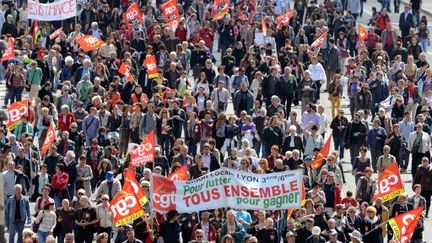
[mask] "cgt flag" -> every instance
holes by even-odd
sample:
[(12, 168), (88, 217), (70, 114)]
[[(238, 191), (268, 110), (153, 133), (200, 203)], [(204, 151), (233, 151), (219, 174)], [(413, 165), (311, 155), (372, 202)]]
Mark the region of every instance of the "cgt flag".
[(126, 20), (126, 22), (128, 29), (132, 29), (133, 27), (133, 26), (142, 24), (143, 22), (142, 14), (137, 3), (135, 2), (129, 6), (125, 14)]
[(136, 178), (135, 172), (133, 172), (131, 168), (127, 168), (124, 170), (125, 180), (123, 190), (130, 190), (130, 187), (135, 194), (140, 204), (141, 205), (145, 205), (148, 201), (148, 199), (146, 195), (138, 182)]
[(14, 38), (10, 37), (7, 41), (7, 48), (4, 52), (1, 59), (2, 62), (10, 60), (14, 58), (15, 57), (14, 42)]
[(161, 9), (162, 13), (165, 23), (166, 23), (174, 30), (176, 29), (180, 20), (180, 17), (177, 4), (177, 0), (170, 0), (161, 5)]
[(86, 52), (88, 52), (97, 49), (103, 45), (104, 43), (103, 41), (97, 38), (90, 35), (86, 35), (79, 37), (76, 41), (82, 49)]
[(147, 71), (148, 77), (149, 79), (153, 79), (158, 77), (158, 70), (156, 61), (156, 57), (153, 55), (147, 55), (145, 60), (144, 61), (143, 65), (144, 65)]
[(131, 164), (132, 166), (136, 166), (140, 164), (145, 164), (150, 162), (154, 162), (155, 144), (155, 132), (153, 129), (143, 140), (141, 144), (139, 145), (137, 149), (136, 149), (131, 152)]
[(397, 162), (393, 162), (393, 163), (389, 165), (383, 173), (379, 175), (377, 186), (377, 194), (375, 194), (374, 199), (381, 198), (383, 202), (389, 201), (390, 200), (405, 192), (403, 182), (399, 171), (399, 167)]
[(417, 208), (409, 211), (403, 214), (401, 214), (389, 220), (388, 222), (393, 231), (393, 240), (397, 240), (401, 243), (405, 243), (409, 242), (413, 234), (422, 213), (424, 209), (423, 207), (419, 207)]
[(28, 116), (29, 114), (29, 104), (28, 100), (23, 100), (11, 104), (7, 109), (8, 118), (7, 125), (6, 125), (8, 130), (13, 130), (23, 118), (23, 116)]
[(120, 67), (119, 66), (118, 72), (123, 75), (126, 79), (127, 81), (131, 81), (133, 80), (133, 76), (130, 74), (130, 70), (129, 65), (124, 62), (123, 62)]
[(168, 175), (168, 177), (170, 180), (177, 181), (187, 181), (189, 178), (188, 170), (188, 166), (186, 164), (184, 165), (174, 172)]
[(280, 16), (276, 19), (277, 29), (280, 29), (282, 25), (286, 25), (285, 26), (289, 25), (289, 22), (292, 17), (293, 17), (296, 12), (296, 10), (294, 9), (292, 9), (290, 10), (284, 14)]
[(52, 40), (58, 37), (59, 36), (63, 29), (63, 27), (60, 28), (56, 30), (52, 33), (51, 33), (49, 37), (50, 37), (50, 40)]
[(314, 160), (311, 165), (312, 167), (312, 168), (316, 169), (320, 168), (323, 162), (324, 158), (326, 158), (328, 155), (329, 154), (332, 137), (332, 135), (330, 135), (330, 136), (325, 143), (323, 147), (316, 157), (315, 156)]
[(110, 209), (112, 213), (113, 220), (116, 227), (127, 224), (128, 223), (143, 216), (144, 215), (144, 211), (140, 204), (138, 199), (131, 186), (127, 186), (122, 189), (113, 199), (110, 204)]
[(53, 143), (55, 141), (56, 137), (56, 133), (54, 125), (54, 123), (51, 123), (49, 128), (48, 129), (45, 139), (40, 151), (40, 155), (42, 156), (46, 153)]

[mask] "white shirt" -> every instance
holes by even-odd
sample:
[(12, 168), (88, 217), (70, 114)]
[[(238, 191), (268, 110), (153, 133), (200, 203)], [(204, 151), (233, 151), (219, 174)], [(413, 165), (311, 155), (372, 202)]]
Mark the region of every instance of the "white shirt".
[(316, 63), (318, 64), (310, 64), (308, 68), (308, 72), (309, 70), (311, 74), (311, 79), (314, 81), (322, 81), (320, 82), (326, 81), (327, 78), (326, 77), (325, 71), (323, 67), (320, 63)]

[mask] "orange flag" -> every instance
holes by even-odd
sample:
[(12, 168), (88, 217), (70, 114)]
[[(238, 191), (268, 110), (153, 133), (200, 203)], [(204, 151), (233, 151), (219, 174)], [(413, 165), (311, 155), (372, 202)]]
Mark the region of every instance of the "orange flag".
[(404, 187), (403, 181), (402, 181), (397, 162), (394, 162), (388, 166), (384, 172), (379, 175), (377, 186), (377, 194), (375, 194), (374, 199), (381, 198), (383, 202), (389, 201), (390, 200), (405, 192)]
[(322, 46), (327, 37), (328, 32), (325, 32), (310, 45), (311, 49), (308, 53), (310, 57), (317, 57)]
[(56, 133), (55, 128), (53, 123), (51, 123), (49, 128), (48, 129), (45, 139), (40, 151), (40, 155), (43, 156), (48, 150), (56, 138)]
[(146, 67), (148, 76), (149, 79), (153, 79), (158, 77), (158, 70), (155, 56), (153, 55), (147, 55), (143, 65)]
[(262, 31), (263, 31), (264, 36), (267, 36), (267, 26), (264, 18), (261, 18)]
[(113, 220), (116, 227), (127, 224), (128, 223), (143, 216), (144, 215), (144, 211), (139, 202), (136, 195), (131, 187), (124, 187), (112, 200), (110, 204), (110, 209), (112, 213)]
[(314, 160), (311, 165), (312, 167), (312, 168), (316, 169), (320, 168), (323, 162), (324, 158), (325, 158), (328, 156), (330, 149), (331, 142), (332, 136), (331, 134), (330, 136), (325, 143), (322, 149), (321, 150), (314, 159)]
[(133, 80), (133, 76), (130, 73), (130, 69), (128, 65), (124, 61), (119, 68), (118, 71), (120, 74), (124, 75), (125, 78), (129, 81)]
[(147, 203), (148, 202), (148, 198), (147, 197), (136, 178), (135, 172), (133, 172), (130, 168), (126, 168), (124, 173), (125, 179), (124, 185), (123, 186), (123, 190), (129, 190), (129, 187), (133, 189), (132, 190), (135, 194), (141, 206)]
[(405, 243), (409, 242), (413, 234), (422, 213), (424, 209), (423, 207), (417, 207), (417, 208), (409, 211), (403, 214), (401, 214), (389, 220), (388, 222), (391, 227), (393, 231), (393, 239), (397, 240), (401, 243)]
[(186, 165), (184, 165), (176, 171), (168, 175), (168, 177), (170, 180), (177, 181), (187, 181), (189, 179), (188, 170), (188, 166)]
[(155, 144), (155, 132), (153, 129), (144, 139), (137, 149), (133, 150), (131, 153), (131, 165), (135, 166), (141, 164), (145, 164), (150, 162), (154, 162)]
[(18, 124), (22, 119), (23, 116), (28, 116), (29, 114), (29, 104), (28, 100), (23, 100), (11, 104), (7, 109), (8, 118), (7, 125), (6, 125), (8, 130), (13, 130)]
[(222, 0), (215, 0), (213, 6), (212, 4), (211, 13), (212, 20), (219, 20), (221, 19), (229, 12), (230, 0), (226, 0), (225, 4), (224, 2), (223, 4)]
[(360, 24), (358, 24), (358, 41), (361, 42), (365, 40), (367, 38), (368, 34), (368, 33), (364, 26)]
[(105, 43), (101, 40), (97, 38), (90, 35), (85, 35), (76, 39), (76, 41), (82, 49), (86, 52), (93, 51), (91, 50), (97, 49), (102, 45)]
[(177, 4), (177, 0), (170, 0), (161, 5), (161, 9), (164, 20), (174, 31), (177, 27), (180, 19), (180, 17)]
[(132, 29), (134, 25), (139, 25), (143, 23), (143, 20), (141, 11), (139, 8), (139, 7), (136, 2), (129, 6), (125, 14), (126, 20), (126, 22), (128, 29)]
[(278, 29), (283, 25), (287, 26), (288, 25), (290, 20), (294, 15), (296, 12), (296, 10), (294, 9), (292, 9), (290, 10), (284, 14), (280, 16), (276, 19), (277, 29)]
[(3, 54), (1, 60), (3, 62), (14, 58), (15, 56), (14, 43), (14, 39), (11, 37), (9, 37), (7, 43), (7, 48)]
[(63, 29), (63, 27), (62, 27), (58, 29), (52, 33), (51, 33), (49, 37), (50, 37), (50, 40), (52, 40), (58, 37), (62, 31)]

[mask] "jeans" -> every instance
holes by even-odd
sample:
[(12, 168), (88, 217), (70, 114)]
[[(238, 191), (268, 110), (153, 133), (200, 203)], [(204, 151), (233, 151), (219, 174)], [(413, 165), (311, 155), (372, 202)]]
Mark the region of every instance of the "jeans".
[(15, 235), (17, 232), (18, 236), (17, 243), (22, 243), (23, 237), (23, 233), (25, 222), (20, 222), (16, 223), (10, 223), (9, 226), (9, 241), (7, 241), (12, 243), (15, 242)]
[(423, 52), (427, 53), (429, 45), (429, 39), (425, 38), (420, 38), (420, 45), (422, 46)]
[(64, 243), (65, 241), (65, 235), (60, 234), (60, 235), (57, 236), (57, 243)]
[(70, 183), (67, 189), (68, 191), (69, 196), (69, 200), (72, 201), (74, 197), (75, 186), (75, 182), (71, 183)]
[(46, 241), (46, 239), (50, 232), (43, 232), (39, 230), (37, 233), (38, 241), (38, 243), (45, 243)]
[(197, 141), (193, 139), (189, 139), (187, 143), (188, 148), (189, 152), (192, 157), (196, 157), (195, 156), (197, 153)]
[(343, 135), (338, 135), (340, 136), (335, 136), (333, 137), (334, 141), (334, 149), (339, 151), (339, 159), (342, 160), (344, 156), (344, 148), (343, 139), (344, 141)]
[(412, 12), (414, 21), (414, 25), (415, 27), (419, 27), (420, 21), (420, 10), (416, 10), (412, 9)]
[(162, 151), (164, 151), (164, 155), (167, 156), (168, 156), (170, 151), (171, 139), (170, 135), (166, 134), (160, 134), (158, 137), (158, 141), (159, 143), (162, 147)]
[(21, 101), (22, 97), (23, 87), (11, 87), (11, 95), (10, 100), (11, 98), (11, 103), (18, 102), (16, 101)]
[(382, 0), (382, 8), (386, 8), (390, 13), (390, 0)]
[(4, 99), (4, 106), (5, 106), (9, 105), (11, 93), (10, 89), (11, 88), (7, 89)]
[[(260, 156), (261, 149), (264, 149), (264, 146), (262, 146), (262, 142), (260, 141), (256, 141), (254, 145), (254, 150), (255, 150), (258, 157)], [(264, 155), (264, 152), (263, 153)]]
[(377, 167), (378, 157), (382, 155), (383, 153), (383, 148), (381, 146), (377, 146), (375, 143), (375, 145), (371, 145), (371, 150), (370, 148), (372, 163), (372, 167), (375, 173), (376, 171), (377, 173)]

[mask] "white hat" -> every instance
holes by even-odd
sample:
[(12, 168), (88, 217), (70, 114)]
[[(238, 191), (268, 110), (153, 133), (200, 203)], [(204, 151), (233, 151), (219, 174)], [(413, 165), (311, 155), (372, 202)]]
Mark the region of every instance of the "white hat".
[(358, 240), (359, 241), (363, 240), (362, 239), (362, 235), (359, 231), (355, 230), (351, 233), (349, 233), (349, 236)]
[(318, 226), (314, 226), (312, 229), (312, 235), (320, 235), (321, 231), (321, 230)]

